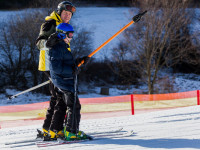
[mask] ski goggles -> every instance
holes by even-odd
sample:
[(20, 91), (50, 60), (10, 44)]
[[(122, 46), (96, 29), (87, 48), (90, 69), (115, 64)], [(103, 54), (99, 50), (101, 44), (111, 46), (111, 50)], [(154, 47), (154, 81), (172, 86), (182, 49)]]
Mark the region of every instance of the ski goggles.
[(59, 31), (58, 36), (58, 38), (63, 39), (67, 38), (65, 37), (72, 38), (73, 38), (73, 31), (69, 31), (71, 32), (64, 32), (60, 33)]
[(73, 13), (77, 10), (76, 9), (74, 6), (70, 5), (65, 5), (64, 10), (69, 11)]
[(73, 32), (67, 32), (66, 34), (68, 38), (73, 38)]

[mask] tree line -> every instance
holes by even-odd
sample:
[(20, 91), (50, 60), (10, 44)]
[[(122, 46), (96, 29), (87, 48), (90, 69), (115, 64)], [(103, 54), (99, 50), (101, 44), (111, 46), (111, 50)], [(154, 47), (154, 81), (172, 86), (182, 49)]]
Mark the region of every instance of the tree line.
[[(125, 6), (126, 7), (133, 6), (137, 7), (141, 6), (145, 3), (148, 3), (152, 0), (67, 0), (72, 2), (77, 6), (94, 6), (94, 5), (98, 6), (115, 7)], [(45, 4), (46, 4), (46, 0), (42, 1), (40, 0), (0, 0), (0, 9), (19, 9), (33, 7), (46, 7)], [(198, 0), (178, 0), (182, 2), (188, 1), (190, 3), (189, 7), (200, 7), (200, 1)], [(51, 0), (47, 0), (50, 4), (57, 2), (61, 2), (63, 0), (57, 0), (55, 1)]]

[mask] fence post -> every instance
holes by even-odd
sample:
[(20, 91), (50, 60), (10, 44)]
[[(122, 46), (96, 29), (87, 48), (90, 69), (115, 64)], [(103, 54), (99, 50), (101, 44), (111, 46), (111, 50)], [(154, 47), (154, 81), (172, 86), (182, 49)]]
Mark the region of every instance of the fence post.
[(131, 95), (131, 105), (132, 115), (134, 115), (134, 98), (132, 93)]
[(200, 105), (200, 99), (199, 94), (199, 90), (197, 90), (197, 105)]

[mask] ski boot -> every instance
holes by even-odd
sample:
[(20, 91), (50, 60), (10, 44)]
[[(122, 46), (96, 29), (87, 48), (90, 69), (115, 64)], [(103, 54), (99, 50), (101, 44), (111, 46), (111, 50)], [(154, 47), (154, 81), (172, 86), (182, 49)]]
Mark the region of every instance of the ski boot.
[(59, 138), (63, 139), (64, 137), (64, 132), (65, 131), (61, 130), (57, 132), (56, 137)]
[(43, 128), (42, 131), (38, 129), (37, 130), (38, 133), (36, 139), (39, 138), (43, 139), (44, 137), (48, 135), (48, 131), (47, 130)]
[(91, 140), (94, 139), (90, 136), (86, 134), (82, 131), (80, 131), (77, 133), (77, 137), (81, 140), (86, 140), (87, 139)]
[(65, 140), (70, 141), (78, 140), (76, 134), (75, 134), (71, 132), (66, 131), (64, 134), (65, 138)]
[(48, 134), (45, 136), (44, 137), (43, 141), (53, 141), (57, 140), (56, 134), (57, 136), (56, 132), (49, 130)]
[(93, 138), (87, 135), (82, 131), (80, 131), (76, 134), (68, 131), (66, 131), (66, 127), (65, 126), (64, 131), (65, 140), (69, 141), (80, 140), (84, 140), (88, 139), (90, 140)]
[(54, 138), (53, 135), (54, 137), (54, 133), (56, 133), (56, 138), (64, 139), (64, 131), (62, 130), (58, 131), (57, 133), (52, 131), (47, 131), (47, 130), (43, 128), (41, 132), (38, 128), (37, 130), (38, 134), (37, 133), (37, 138), (40, 138), (45, 140), (45, 141), (52, 137)]

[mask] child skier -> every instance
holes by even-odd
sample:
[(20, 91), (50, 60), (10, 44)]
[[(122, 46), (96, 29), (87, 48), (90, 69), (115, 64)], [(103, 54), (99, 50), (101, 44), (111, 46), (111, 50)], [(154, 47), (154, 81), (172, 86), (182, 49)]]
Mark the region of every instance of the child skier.
[[(81, 131), (79, 131), (79, 125), (81, 116), (80, 113), (81, 107), (80, 102), (77, 95), (73, 95), (76, 89), (74, 89), (74, 80), (76, 75), (77, 66), (80, 62), (80, 61), (84, 60), (84, 64), (88, 62), (89, 58), (87, 56), (82, 59), (78, 59), (75, 63), (75, 61), (72, 55), (69, 43), (66, 43), (66, 38), (73, 38), (73, 32), (74, 32), (73, 28), (70, 24), (64, 23), (60, 23), (56, 28), (57, 32), (51, 35), (47, 41), (46, 45), (49, 46), (49, 42), (54, 41), (60, 41), (55, 44), (56, 45), (51, 46), (49, 53), (50, 59), (50, 73), (53, 84), (59, 89), (59, 91), (62, 95), (65, 105), (63, 108), (66, 111), (67, 108), (67, 115), (64, 130), (65, 139), (68, 140), (83, 139), (87, 138), (86, 134), (85, 134)], [(73, 111), (74, 104), (75, 102), (75, 108)]]

